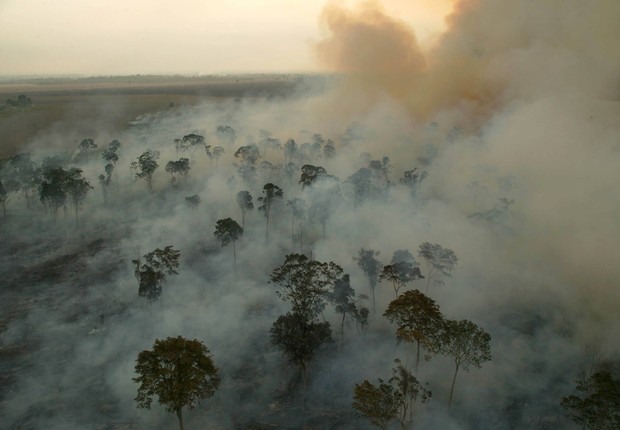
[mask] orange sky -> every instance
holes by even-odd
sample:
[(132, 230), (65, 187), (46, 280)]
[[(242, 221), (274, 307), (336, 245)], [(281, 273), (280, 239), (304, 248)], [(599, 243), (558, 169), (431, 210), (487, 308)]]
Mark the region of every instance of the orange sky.
[[(88, 74), (181, 73), (186, 74), (244, 72), (284, 72), (317, 71), (312, 46), (324, 36), (317, 20), (326, 2), (306, 0), (179, 0), (175, 2), (162, 0), (0, 0), (0, 75), (27, 74)], [(411, 24), (423, 46), (442, 30), (444, 16), (450, 8), (451, 0), (382, 0), (386, 11)], [(361, 2), (354, 0), (338, 2), (351, 7)]]

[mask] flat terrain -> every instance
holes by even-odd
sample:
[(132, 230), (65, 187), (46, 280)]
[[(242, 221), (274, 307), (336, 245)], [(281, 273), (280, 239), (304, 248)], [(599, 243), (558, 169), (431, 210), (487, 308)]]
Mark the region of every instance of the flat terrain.
[[(46, 140), (56, 136), (69, 135), (92, 137), (103, 131), (113, 134), (126, 128), (128, 123), (143, 113), (161, 111), (183, 105), (196, 105), (207, 99), (218, 98), (261, 97), (284, 96), (291, 93), (301, 77), (292, 75), (256, 75), (193, 77), (171, 76), (139, 76), (48, 79), (32, 79), (0, 81), (0, 158), (13, 155), (29, 143), (35, 141), (44, 145)], [(12, 108), (5, 103), (7, 99), (16, 100), (22, 94), (33, 100), (30, 108)], [(67, 142), (71, 147), (76, 142)]]

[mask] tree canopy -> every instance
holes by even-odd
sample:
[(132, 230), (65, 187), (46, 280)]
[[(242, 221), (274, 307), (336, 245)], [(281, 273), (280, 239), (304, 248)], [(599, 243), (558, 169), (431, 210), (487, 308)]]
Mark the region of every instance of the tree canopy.
[(221, 381), (218, 370), (207, 347), (201, 341), (185, 339), (181, 336), (155, 340), (152, 350), (145, 350), (140, 352), (136, 361), (135, 372), (139, 375), (132, 380), (139, 384), (136, 400), (139, 408), (150, 409), (154, 396), (157, 396), (158, 402), (166, 407), (167, 411), (176, 414), (179, 421), (180, 430), (184, 430), (182, 412), (183, 407), (192, 409), (203, 399), (213, 396), (220, 385)]

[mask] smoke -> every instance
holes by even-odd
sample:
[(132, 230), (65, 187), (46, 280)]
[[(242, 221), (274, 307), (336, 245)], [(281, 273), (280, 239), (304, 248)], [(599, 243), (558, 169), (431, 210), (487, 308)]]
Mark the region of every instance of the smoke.
[[(415, 256), (418, 245), (426, 240), (453, 249), (460, 260), (453, 274), (428, 290), (447, 318), (473, 320), (491, 334), (493, 361), (459, 376), (452, 410), (445, 412), (453, 363), (440, 356), (420, 365), (419, 380), (431, 383), (432, 402), (416, 409), (418, 428), (480, 429), (569, 427), (558, 400), (570, 393), (579, 374), (603, 362), (617, 362), (620, 356), (617, 339), (619, 295), (620, 194), (615, 180), (620, 167), (620, 60), (614, 48), (620, 34), (618, 1), (479, 1), (456, 2), (444, 33), (430, 47), (417, 44), (414, 30), (377, 3), (365, 3), (352, 9), (331, 2), (320, 17), (327, 36), (315, 46), (320, 62), (338, 75), (323, 86), (308, 79), (292, 97), (206, 98), (201, 105), (148, 114), (125, 133), (113, 136), (105, 121), (90, 125), (100, 146), (117, 136), (123, 145), (106, 204), (96, 179), (105, 165), (98, 156), (79, 165), (94, 187), (80, 213), (82, 227), (76, 230), (71, 218), (53, 220), (38, 206), (29, 211), (19, 196), (9, 202), (2, 230), (0, 275), (7, 281), (1, 304), (0, 411), (13, 428), (168, 428), (175, 420), (155, 403), (151, 411), (136, 411), (133, 367), (138, 352), (151, 347), (155, 338), (180, 335), (204, 340), (224, 376), (219, 393), (185, 416), (188, 428), (233, 428), (251, 424), (300, 428), (296, 371), (269, 341), (269, 327), (288, 308), (268, 282), (269, 274), (291, 252), (303, 251), (321, 261), (335, 261), (349, 274), (360, 304), (369, 306), (367, 280), (353, 259), (361, 247), (376, 249), (384, 265), (396, 250), (409, 249)], [(377, 286), (377, 314), (366, 333), (346, 325), (343, 350), (318, 353), (310, 372), (308, 425), (360, 428), (367, 424), (351, 415), (352, 387), (363, 379), (388, 378), (395, 357), (411, 362), (411, 346), (394, 342), (394, 328), (380, 315), (395, 295), (389, 284)], [(329, 186), (302, 187), (283, 173), (284, 151), (261, 146), (261, 159), (281, 168), (257, 170), (254, 180), (242, 179), (234, 153), (239, 146), (259, 141), (263, 129), (275, 138), (309, 144), (316, 133), (336, 141), (336, 157), (310, 153), (296, 162), (320, 165), (340, 180), (343, 196), (333, 200), (326, 227), (307, 217), (303, 224), (303, 249), (287, 200), (298, 196), (310, 204), (330, 193)], [(274, 206), (269, 242), (265, 242), (265, 217), (256, 209), (247, 216), (244, 235), (237, 245), (237, 274), (233, 273), (231, 247), (222, 248), (212, 235), (216, 220), (228, 217), (241, 220), (235, 192), (248, 189), (256, 201), (267, 181), (283, 187), (286, 200)], [(182, 268), (165, 285), (161, 301), (150, 305), (138, 297), (131, 259), (168, 244), (182, 251)], [(389, 157), (388, 179), (372, 177), (380, 191), (354, 205), (355, 190), (346, 179), (382, 157)], [(151, 194), (143, 181), (132, 181), (128, 164), (149, 148), (162, 152)], [(50, 148), (63, 148), (82, 136), (62, 126), (43, 134), (27, 148), (41, 160)], [(223, 145), (226, 152), (216, 163), (202, 150), (178, 155), (172, 142), (190, 132), (204, 135), (209, 146)], [(187, 183), (171, 185), (164, 163), (188, 155), (192, 166)], [(429, 172), (415, 194), (399, 181), (414, 167)], [(215, 130), (221, 123), (236, 129), (235, 144), (222, 143)], [(337, 334), (340, 315), (327, 308), (324, 316)], [(185, 197), (196, 193), (202, 200), (195, 210), (185, 206)], [(423, 279), (408, 287), (424, 290)]]

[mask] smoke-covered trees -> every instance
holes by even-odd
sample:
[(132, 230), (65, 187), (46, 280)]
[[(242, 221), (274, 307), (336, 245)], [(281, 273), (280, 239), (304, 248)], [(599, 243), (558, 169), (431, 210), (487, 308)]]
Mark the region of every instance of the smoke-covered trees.
[(340, 325), (341, 348), (344, 342), (344, 324), (347, 315), (355, 315), (357, 308), (354, 299), (355, 295), (355, 291), (350, 284), (350, 276), (345, 273), (342, 277), (336, 280), (333, 287), (333, 291), (329, 295), (329, 299), (335, 306), (336, 312), (342, 314), (342, 317)]
[(407, 284), (417, 279), (423, 279), (419, 268), (414, 266), (408, 262), (401, 261), (388, 265), (384, 266), (379, 276), (380, 280), (392, 283), (396, 298), (398, 295), (398, 291)]
[(353, 407), (362, 416), (381, 429), (387, 430), (392, 421), (398, 420), (402, 430), (406, 428), (408, 423), (413, 423), (413, 408), (418, 398), (423, 403), (429, 400), (431, 396), (431, 392), (421, 385), (417, 379), (407, 368), (403, 366), (400, 360), (395, 359), (397, 366), (392, 369), (392, 376), (386, 384), (382, 379), (378, 378), (378, 385), (374, 385), (367, 380), (355, 385)]
[(157, 396), (158, 402), (166, 407), (168, 412), (175, 413), (178, 419), (180, 430), (184, 430), (182, 411), (185, 407), (192, 409), (203, 399), (212, 397), (221, 383), (219, 372), (207, 347), (201, 341), (185, 339), (181, 336), (155, 340), (152, 350), (145, 350), (140, 352), (136, 361), (135, 370), (138, 376), (131, 379), (139, 385), (136, 399), (138, 408), (150, 409), (154, 396)]
[(261, 204), (258, 208), (258, 210), (264, 212), (266, 220), (266, 240), (270, 239), (269, 238), (269, 223), (271, 212), (272, 207), (276, 200), (281, 200), (283, 197), (283, 192), (281, 188), (271, 183), (264, 184), (263, 191), (262, 190), (263, 195), (257, 199)]
[(605, 370), (601, 370), (596, 372), (587, 378), (577, 381), (576, 389), (579, 393), (579, 395), (574, 394), (561, 398), (561, 404), (566, 410), (570, 418), (585, 429), (600, 430), (612, 430), (620, 428), (620, 380), (614, 378), (610, 372)]
[(306, 211), (306, 203), (304, 199), (298, 198), (294, 198), (287, 201), (287, 205), (291, 208), (292, 215), (291, 222), (291, 235), (292, 247), (294, 247), (294, 230), (295, 221), (299, 221), (300, 252), (303, 252), (303, 221), (305, 217)]
[(215, 237), (221, 241), (222, 247), (232, 243), (233, 253), (233, 267), (236, 272), (236, 251), (235, 244), (238, 239), (243, 235), (243, 228), (234, 220), (230, 218), (223, 219), (217, 220), (216, 224), (216, 228), (214, 232)]
[(272, 271), (270, 279), (277, 289), (276, 294), (283, 300), (291, 303), (292, 311), (279, 317), (271, 328), (271, 341), (288, 356), (289, 360), (299, 366), (304, 381), (304, 403), (307, 383), (307, 374), (308, 366), (317, 349), (327, 342), (331, 341), (331, 329), (329, 323), (325, 321), (321, 322), (318, 317), (325, 307), (328, 297), (329, 290), (333, 287), (342, 274), (342, 268), (333, 262), (325, 263), (310, 259), (302, 254), (288, 254), (283, 264)]
[(139, 285), (138, 296), (145, 297), (150, 301), (157, 300), (161, 295), (163, 286), (167, 275), (179, 274), (176, 270), (179, 266), (180, 252), (169, 245), (162, 249), (158, 248), (146, 254), (141, 258), (136, 259), (131, 261), (135, 266), (134, 273)]
[(327, 171), (323, 167), (306, 164), (302, 166), (301, 171), (301, 176), (299, 182), (303, 187), (301, 188), (312, 185), (316, 181), (323, 177), (327, 176)]
[(402, 178), (399, 179), (399, 182), (408, 188), (412, 197), (415, 197), (422, 182), (428, 175), (427, 171), (418, 172), (416, 167), (415, 169), (405, 171)]
[(69, 198), (74, 207), (76, 224), (79, 225), (78, 210), (80, 206), (86, 197), (89, 191), (93, 188), (87, 180), (82, 177), (82, 170), (77, 168), (72, 168), (67, 172), (64, 187)]
[(381, 268), (381, 264), (379, 260), (375, 258), (381, 252), (371, 249), (367, 249), (361, 248), (358, 253), (358, 256), (353, 258), (364, 273), (369, 281), (370, 293), (372, 299), (373, 313), (376, 311), (375, 296), (375, 289), (378, 282)]
[(169, 161), (165, 168), (166, 172), (170, 174), (171, 178), (171, 185), (175, 185), (177, 182), (177, 175), (181, 176), (186, 183), (187, 179), (187, 176), (191, 168), (189, 158), (181, 158), (176, 161)]
[(216, 135), (219, 140), (223, 143), (230, 146), (235, 142), (237, 137), (235, 130), (231, 126), (225, 125), (218, 125), (216, 129)]
[(290, 302), (294, 313), (298, 313), (310, 320), (315, 320), (325, 307), (328, 298), (327, 294), (342, 274), (342, 268), (333, 262), (326, 263), (315, 260), (310, 260), (306, 255), (293, 253), (286, 256), (283, 264), (272, 271), (270, 279), (277, 289), (276, 293), (282, 300)]
[(152, 191), (152, 176), (155, 171), (159, 166), (157, 162), (160, 156), (160, 152), (155, 150), (147, 150), (138, 157), (138, 161), (131, 162), (131, 168), (134, 170), (136, 179), (142, 179), (146, 181), (148, 185), (150, 191)]
[(416, 343), (416, 351), (415, 372), (417, 373), (420, 357), (420, 352), (421, 346), (432, 354), (437, 354), (442, 346), (443, 326), (444, 321), (443, 317), (434, 301), (416, 289), (405, 292), (392, 301), (383, 315), (392, 323), (396, 323), (396, 337), (400, 340)]
[(245, 221), (246, 213), (254, 209), (253, 199), (249, 191), (245, 190), (241, 190), (236, 195), (236, 201), (241, 211), (242, 217), (242, 228), (245, 228)]
[(491, 353), (490, 344), (491, 336), (485, 331), (474, 323), (468, 320), (446, 320), (444, 323), (441, 352), (452, 359), (455, 365), (455, 370), (451, 386), (449, 400), (449, 407), (452, 401), (457, 374), (460, 369), (468, 371), (470, 366), (481, 368), (483, 362), (491, 361)]
[(299, 367), (303, 380), (303, 391), (306, 391), (307, 383), (308, 367), (318, 348), (331, 340), (331, 329), (328, 322), (322, 322), (307, 318), (305, 315), (297, 312), (291, 312), (280, 316), (274, 323), (270, 331), (272, 343), (284, 352), (290, 361)]
[(450, 276), (458, 260), (457, 256), (451, 249), (445, 248), (438, 244), (432, 244), (428, 242), (424, 242), (419, 246), (418, 255), (424, 262), (426, 267), (426, 278), (427, 280), (425, 293), (428, 294), (428, 289), (431, 281), (439, 272), (445, 276)]

